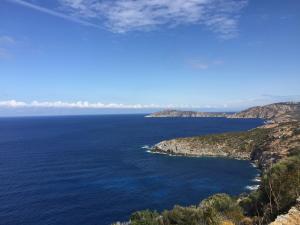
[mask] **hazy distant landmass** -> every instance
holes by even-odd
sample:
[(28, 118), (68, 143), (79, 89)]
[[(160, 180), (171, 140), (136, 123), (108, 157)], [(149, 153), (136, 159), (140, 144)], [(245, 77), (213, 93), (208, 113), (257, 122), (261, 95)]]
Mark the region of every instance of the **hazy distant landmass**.
[(250, 108), (240, 112), (235, 113), (213, 112), (200, 112), (192, 111), (170, 110), (165, 110), (147, 115), (146, 117), (216, 117), (239, 118), (258, 118), (277, 121), (278, 122), (290, 121), (292, 119), (299, 119), (300, 109), (300, 102), (283, 102), (281, 103), (277, 103), (271, 104), (264, 106), (258, 106)]
[(230, 114), (219, 112), (202, 112), (190, 111), (172, 110), (165, 110), (157, 112), (148, 115), (145, 117), (225, 117)]

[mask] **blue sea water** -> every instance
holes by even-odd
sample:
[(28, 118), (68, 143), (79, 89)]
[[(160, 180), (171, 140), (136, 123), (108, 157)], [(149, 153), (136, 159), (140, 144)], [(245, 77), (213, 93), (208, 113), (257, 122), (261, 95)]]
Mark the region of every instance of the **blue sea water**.
[(249, 162), (222, 158), (198, 158), (176, 157), (148, 153), (141, 146), (152, 145), (162, 140), (171, 138), (234, 131), (247, 130), (262, 124), (262, 120), (250, 119), (199, 118), (145, 118), (141, 115), (107, 115), (103, 116), (36, 117), (18, 118), (0, 118), (0, 225), (106, 225), (114, 221), (127, 220), (132, 212), (146, 208), (159, 210), (172, 208), (176, 204), (187, 205), (199, 203), (202, 199), (214, 193), (221, 192), (236, 194), (247, 191), (245, 187), (254, 183), (253, 179), (258, 172)]

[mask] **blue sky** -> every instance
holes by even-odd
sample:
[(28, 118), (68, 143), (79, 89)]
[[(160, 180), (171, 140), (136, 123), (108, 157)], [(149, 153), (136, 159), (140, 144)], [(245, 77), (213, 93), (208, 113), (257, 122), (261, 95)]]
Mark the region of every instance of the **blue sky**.
[(150, 0), (111, 0), (0, 0), (0, 115), (56, 113), (114, 112), (120, 110), (143, 112), (168, 107), (201, 109), (205, 111), (230, 111), (242, 109), (250, 106), (282, 101), (300, 101), (300, 95), (300, 55), (300, 1), (296, 0)]

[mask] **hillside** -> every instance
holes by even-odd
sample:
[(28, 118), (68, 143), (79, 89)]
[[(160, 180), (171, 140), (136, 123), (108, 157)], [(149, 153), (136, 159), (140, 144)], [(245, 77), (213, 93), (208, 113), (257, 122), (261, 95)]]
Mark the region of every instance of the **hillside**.
[(283, 122), (293, 120), (297, 120), (300, 113), (300, 103), (284, 102), (282, 103), (277, 103), (264, 106), (259, 106), (250, 108), (240, 112), (230, 115), (226, 116), (229, 118), (260, 118), (265, 119), (272, 120), (276, 122)]

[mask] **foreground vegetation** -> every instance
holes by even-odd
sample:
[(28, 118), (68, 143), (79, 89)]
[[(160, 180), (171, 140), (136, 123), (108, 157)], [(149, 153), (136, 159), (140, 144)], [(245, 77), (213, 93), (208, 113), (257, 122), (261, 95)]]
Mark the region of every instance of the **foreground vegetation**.
[(291, 151), (290, 156), (280, 161), (272, 166), (269, 170), (265, 172), (262, 178), (262, 183), (260, 189), (256, 191), (251, 193), (240, 201), (240, 204), (244, 210), (244, 214), (249, 216), (253, 218), (254, 224), (267, 224), (274, 220), (278, 215), (285, 213), (296, 203), (296, 199), (300, 196), (300, 148), (296, 148)]

